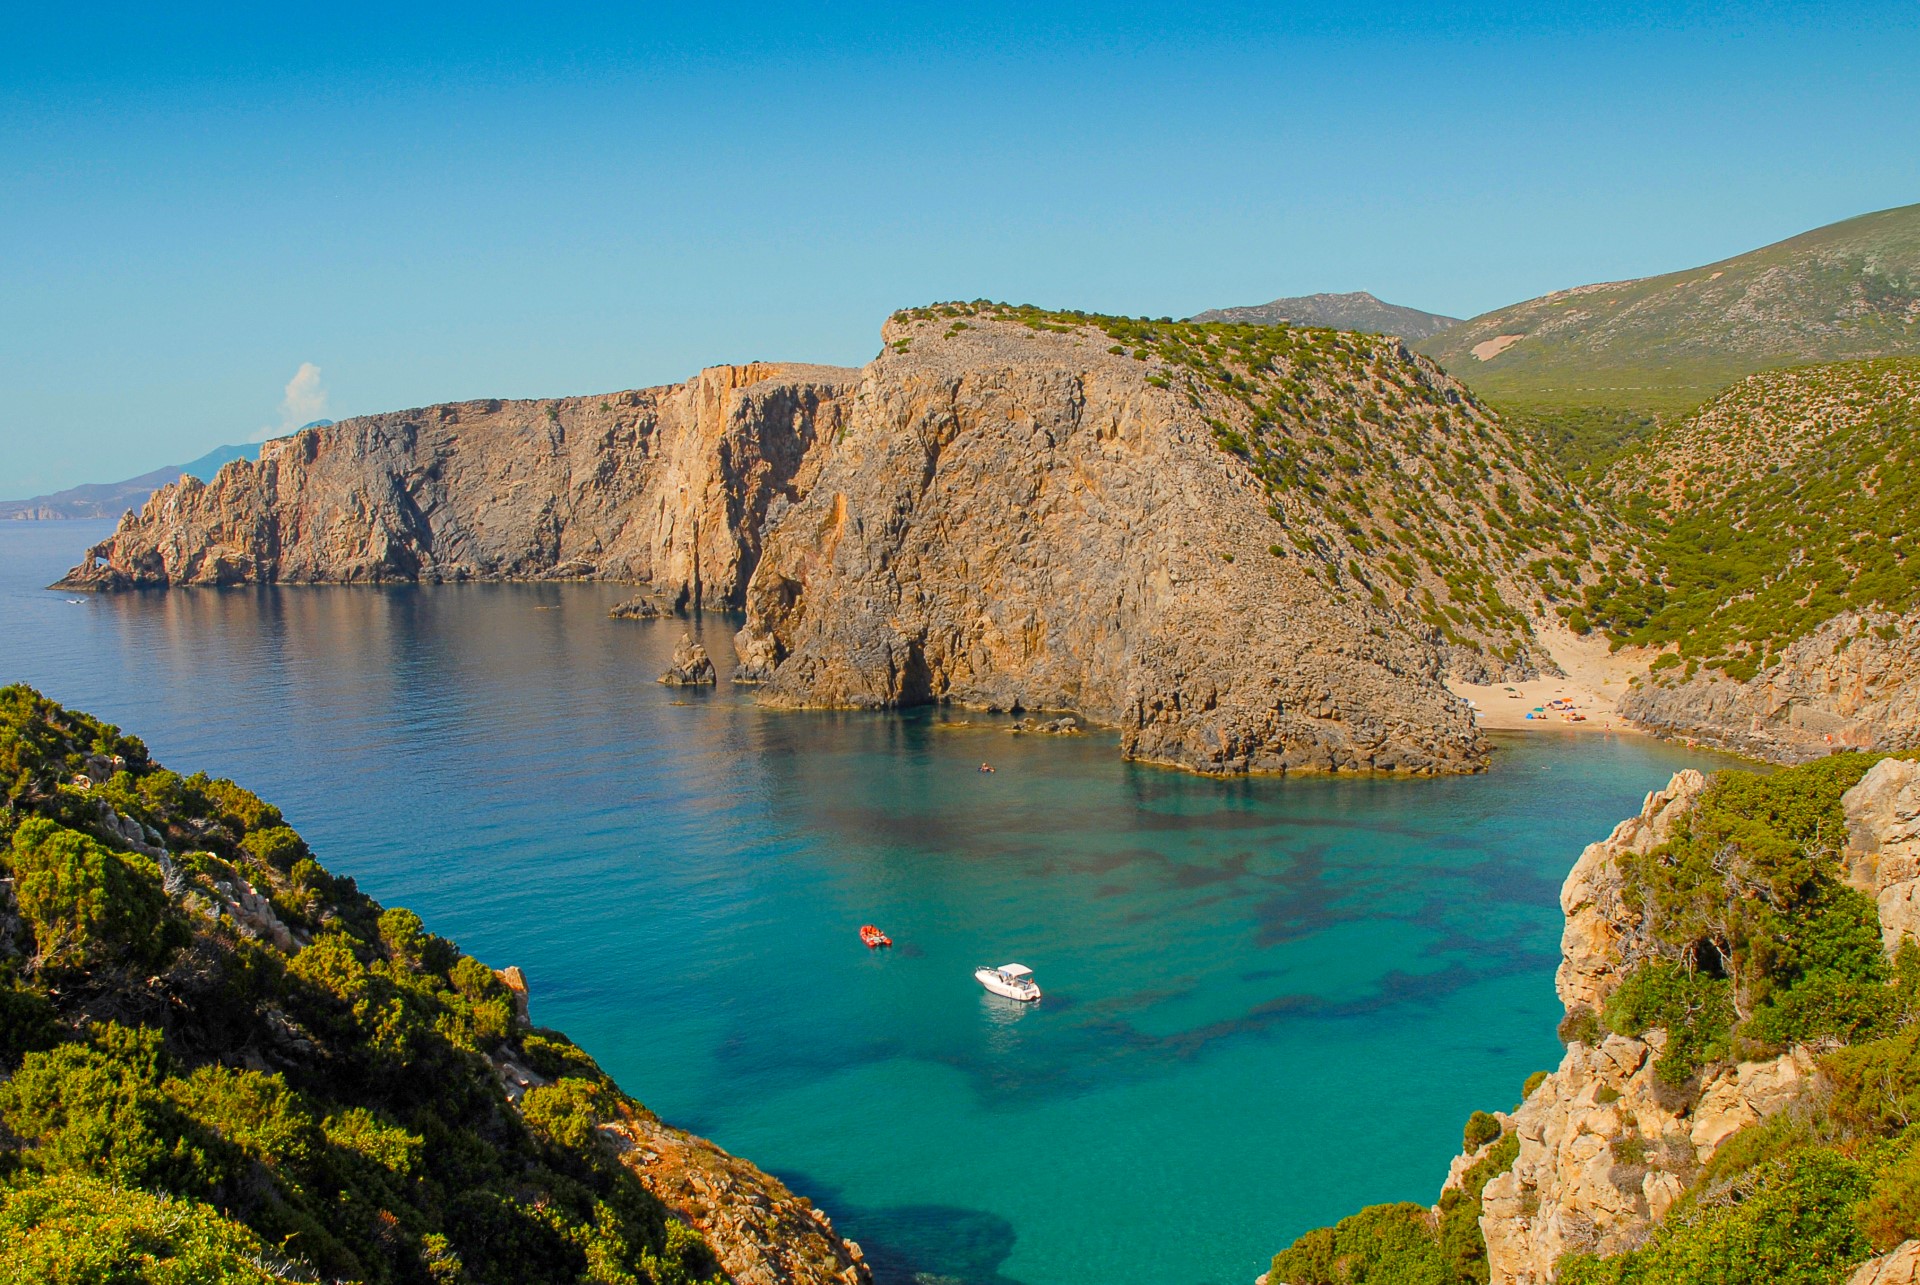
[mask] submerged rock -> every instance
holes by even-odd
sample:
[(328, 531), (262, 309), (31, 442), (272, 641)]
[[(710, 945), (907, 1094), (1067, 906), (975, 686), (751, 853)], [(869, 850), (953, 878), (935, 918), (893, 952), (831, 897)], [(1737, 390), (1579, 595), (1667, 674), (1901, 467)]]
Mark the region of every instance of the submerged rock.
[(645, 596), (638, 596), (615, 605), (609, 612), (609, 619), (651, 619), (665, 616), (668, 612), (652, 599)]

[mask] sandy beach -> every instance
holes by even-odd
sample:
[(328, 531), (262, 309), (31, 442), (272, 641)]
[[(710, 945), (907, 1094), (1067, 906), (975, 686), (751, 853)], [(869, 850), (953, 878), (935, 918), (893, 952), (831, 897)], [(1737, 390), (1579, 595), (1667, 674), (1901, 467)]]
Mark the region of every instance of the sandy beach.
[[(1618, 716), (1616, 707), (1632, 676), (1643, 673), (1656, 652), (1646, 649), (1626, 649), (1610, 653), (1606, 640), (1597, 634), (1579, 638), (1563, 628), (1540, 628), (1537, 636), (1567, 676), (1487, 685), (1450, 682), (1452, 692), (1475, 703), (1477, 722), (1483, 728), (1505, 730), (1568, 730), (1588, 732), (1641, 733)], [(1547, 708), (1555, 699), (1570, 703), (1571, 710)], [(1573, 721), (1571, 714), (1584, 715), (1584, 721)]]

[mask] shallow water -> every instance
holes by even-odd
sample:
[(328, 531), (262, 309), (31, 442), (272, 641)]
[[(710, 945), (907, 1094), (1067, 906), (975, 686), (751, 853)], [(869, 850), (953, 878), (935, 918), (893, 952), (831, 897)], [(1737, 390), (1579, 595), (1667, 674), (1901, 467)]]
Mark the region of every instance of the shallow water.
[[(686, 628), (724, 659), (736, 620), (608, 621), (616, 586), (525, 586), (181, 592), (81, 599), (41, 591), (106, 524), (0, 522), (0, 681), (24, 681), (139, 734), (168, 766), (232, 776), (282, 807), (327, 863), (490, 962), (528, 970), (536, 1022), (563, 1028), (654, 1110), (779, 1174), (824, 1205), (891, 1283), (938, 1276), (976, 1285), (1244, 1285), (1299, 1231), (1378, 1200), (1432, 1201), (1470, 1110), (1512, 1106), (1527, 1073), (1556, 1063), (1557, 887), (1575, 856), (1681, 767), (1720, 761), (1643, 739), (1555, 732), (1504, 737), (1489, 774), (1444, 780), (1208, 780), (1120, 763), (1112, 736), (1010, 737), (1004, 720), (956, 711), (853, 715), (770, 713), (734, 691), (668, 689), (653, 681)], [(985, 995), (969, 976), (974, 965), (1016, 960), (1034, 967), (1047, 997), (1033, 1008)], [(869, 920), (893, 933), (896, 949), (870, 954), (854, 931)]]

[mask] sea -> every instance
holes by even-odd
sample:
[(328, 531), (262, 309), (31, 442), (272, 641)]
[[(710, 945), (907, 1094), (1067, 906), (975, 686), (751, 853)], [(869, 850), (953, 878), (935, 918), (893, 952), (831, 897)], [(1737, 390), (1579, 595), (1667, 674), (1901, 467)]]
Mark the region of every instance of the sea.
[[(279, 805), (329, 866), (494, 966), (521, 965), (530, 980), (534, 1021), (563, 1030), (657, 1114), (773, 1171), (862, 1244), (882, 1285), (1248, 1285), (1296, 1235), (1374, 1202), (1434, 1202), (1470, 1111), (1513, 1108), (1529, 1073), (1557, 1064), (1558, 889), (1573, 860), (1680, 769), (1728, 763), (1643, 737), (1554, 730), (1499, 736), (1488, 773), (1435, 780), (1326, 778), (1215, 780), (1121, 761), (1114, 734), (1012, 735), (1010, 718), (955, 709), (849, 713), (767, 711), (743, 688), (676, 689), (655, 681), (685, 633), (727, 666), (737, 615), (612, 621), (607, 609), (632, 590), (595, 584), (201, 590), (90, 596), (44, 590), (109, 524), (0, 522), (0, 682), (24, 682), (139, 735), (167, 767), (229, 776)], [(1026, 1006), (982, 991), (972, 970), (1015, 961), (1033, 969), (1045, 998)], [(870, 952), (857, 934), (879, 924), (896, 944)]]

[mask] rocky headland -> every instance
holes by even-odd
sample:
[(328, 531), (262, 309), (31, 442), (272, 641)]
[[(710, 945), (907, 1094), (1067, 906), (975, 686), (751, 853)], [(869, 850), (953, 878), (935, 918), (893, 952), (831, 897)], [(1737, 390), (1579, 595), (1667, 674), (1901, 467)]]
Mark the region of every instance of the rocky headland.
[(1529, 616), (1543, 606), (1525, 568), (1541, 552), (1604, 527), (1450, 378), (1391, 338), (1279, 327), (1153, 323), (974, 304), (896, 314), (879, 357), (860, 371), (768, 364), (710, 369), (682, 386), (555, 401), (465, 403), (351, 420), (268, 444), (259, 460), (163, 489), (61, 582), (64, 588), (578, 578), (635, 582), (667, 605), (746, 608), (732, 676), (774, 705), (884, 708), (940, 701), (1005, 711), (1065, 711), (1119, 730), (1127, 757), (1213, 772), (1335, 770), (1447, 773), (1483, 766), (1487, 748), (1444, 678), (1503, 679), (1537, 672)]
[[(1769, 778), (1680, 773), (1576, 861), (1562, 888), (1562, 960), (1556, 976), (1566, 1051), (1557, 1069), (1533, 1076), (1514, 1110), (1476, 1116), (1433, 1209), (1382, 1205), (1304, 1238), (1277, 1258), (1268, 1285), (1331, 1285), (1341, 1260), (1428, 1270), (1405, 1278), (1515, 1285), (1791, 1280), (1905, 1281), (1920, 1255), (1920, 1209), (1908, 1170), (1920, 1141), (1907, 1127), (1919, 1081), (1913, 984), (1920, 955), (1920, 763), (1851, 754)], [(1846, 1017), (1807, 1001), (1846, 991), (1856, 1006)], [(1477, 1236), (1461, 1236), (1462, 1213), (1476, 1213)]]

